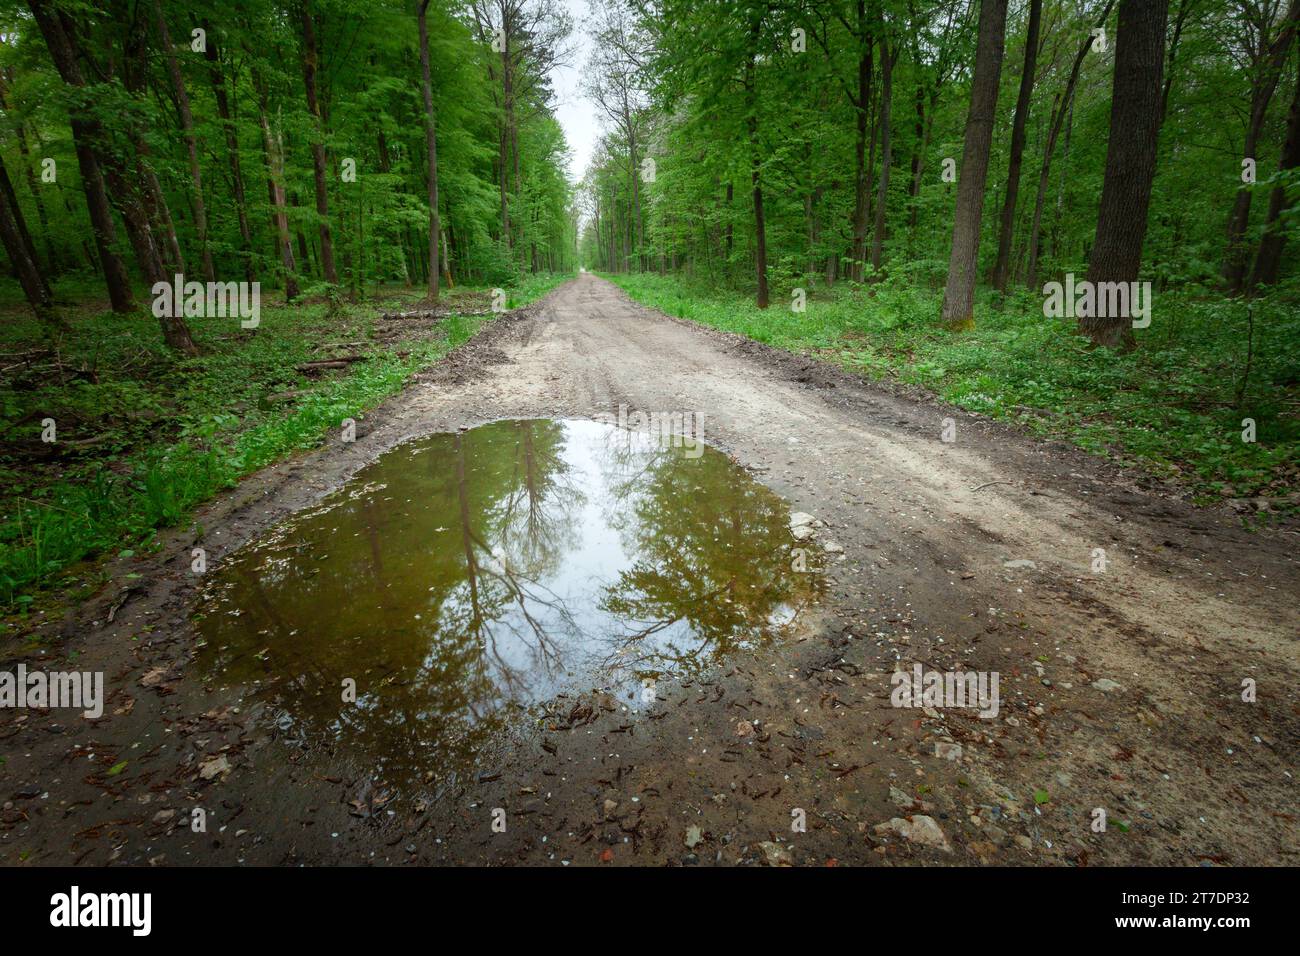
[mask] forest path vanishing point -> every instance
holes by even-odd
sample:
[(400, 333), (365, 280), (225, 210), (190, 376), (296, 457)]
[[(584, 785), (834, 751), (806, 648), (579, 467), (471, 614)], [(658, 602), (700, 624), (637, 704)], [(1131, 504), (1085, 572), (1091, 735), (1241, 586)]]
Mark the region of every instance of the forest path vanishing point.
[[(1247, 533), (1225, 512), (1197, 509), (1096, 458), (963, 412), (861, 383), (831, 367), (667, 317), (632, 303), (610, 283), (585, 273), (536, 304), (502, 318), (358, 424), (358, 434), (265, 470), (203, 509), (188, 529), (170, 533), (159, 556), (116, 559), (113, 585), (54, 627), (66, 636), (49, 656), (76, 652), (75, 669), (104, 671), (108, 702), (98, 722), (6, 708), (0, 715), (7, 774), (0, 857), (7, 864), (403, 863), (880, 864), (1296, 864), (1300, 842), (1290, 754), (1300, 733), (1296, 533), (1281, 529)], [(616, 416), (621, 404), (632, 410), (701, 414), (704, 437), (820, 526), (826, 592), (787, 638), (731, 655), (703, 680), (663, 685), (649, 714), (630, 714), (606, 694), (571, 703), (583, 719), (523, 722), (480, 754), (475, 771), (424, 797), (390, 793), (325, 748), (294, 748), (252, 690), (209, 685), (193, 666), (195, 581), (189, 551), (201, 539), (212, 564), (339, 486), (360, 467), (404, 439), (505, 419)], [(999, 672), (1000, 713), (891, 707), (891, 672), (923, 669)], [(1106, 832), (1093, 832), (1094, 808), (1106, 810)], [(492, 831), (492, 809), (504, 809), (505, 832)], [(792, 832), (792, 812), (802, 810), (807, 832)], [(194, 808), (202, 808), (207, 831), (194, 832)], [(945, 418), (953, 419), (954, 441), (940, 439)], [(1248, 678), (1257, 699), (1242, 701)]]

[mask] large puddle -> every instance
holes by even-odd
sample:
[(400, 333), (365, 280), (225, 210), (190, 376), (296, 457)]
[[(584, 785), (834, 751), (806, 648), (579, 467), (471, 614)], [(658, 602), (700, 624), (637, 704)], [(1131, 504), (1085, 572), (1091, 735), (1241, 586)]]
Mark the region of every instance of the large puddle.
[(608, 689), (632, 712), (642, 707), (654, 680), (696, 673), (734, 650), (774, 636), (811, 598), (817, 584), (809, 574), (794, 571), (788, 506), (724, 455), (708, 447), (666, 447), (652, 435), (589, 421), (522, 420), (501, 422), (403, 444), (379, 458), (323, 504), (290, 520), (221, 564), (205, 594), (198, 622), (204, 641), (199, 660), (223, 684), (252, 686), (272, 696), (282, 736), (306, 746), (324, 746), (392, 784), (441, 780), (470, 766), (480, 745), (506, 721), (527, 718), (531, 706), (564, 693)]

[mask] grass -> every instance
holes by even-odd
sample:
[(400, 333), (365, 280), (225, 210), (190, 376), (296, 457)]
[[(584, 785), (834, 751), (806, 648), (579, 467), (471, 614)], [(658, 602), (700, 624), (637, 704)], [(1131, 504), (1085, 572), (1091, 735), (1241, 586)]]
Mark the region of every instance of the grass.
[[(824, 358), (869, 378), (921, 386), (948, 403), (992, 417), (1015, 421), (1037, 434), (1068, 440), (1087, 450), (1190, 486), (1201, 503), (1216, 498), (1273, 498), (1278, 511), (1294, 510), (1300, 445), (1300, 359), (1294, 345), (1300, 338), (1300, 307), (1285, 293), (1254, 301), (1250, 375), (1245, 375), (1250, 323), (1247, 303), (1202, 290), (1155, 292), (1151, 327), (1138, 333), (1139, 348), (1128, 354), (1093, 348), (1073, 331), (1073, 321), (1044, 318), (1041, 297), (1022, 290), (1003, 299), (986, 290), (977, 302), (975, 330), (950, 333), (938, 323), (942, 293), (900, 280), (869, 287), (818, 287), (810, 292), (805, 313), (793, 312), (789, 292), (773, 294), (771, 307), (760, 311), (749, 297), (667, 275), (607, 275), (636, 300), (675, 316), (739, 334), (785, 350)], [(1255, 442), (1243, 442), (1243, 418), (1255, 420)]]
[[(395, 340), (378, 319), (380, 311), (412, 308), (413, 293), (388, 292), (361, 303), (311, 301), (291, 306), (264, 304), (257, 331), (240, 330), (238, 319), (192, 319), (189, 323), (203, 354), (180, 361), (162, 345), (157, 320), (147, 311), (119, 316), (95, 306), (70, 310), (74, 329), (55, 345), (6, 286), (0, 336), (0, 418), (9, 441), (0, 457), (0, 481), (9, 489), (0, 523), (0, 602), (10, 613), (29, 607), (40, 588), (59, 581), (69, 567), (85, 559), (153, 547), (156, 530), (178, 524), (199, 504), (253, 472), (297, 451), (314, 447), (346, 418), (358, 418), (401, 389), (411, 375), (471, 338), (487, 318), (453, 314), (421, 337)], [(302, 363), (349, 351), (368, 356), (343, 372), (312, 378), (296, 369)], [(536, 300), (568, 276), (531, 276), (506, 293), (511, 308)], [(488, 307), (488, 290), (461, 288), (446, 296), (452, 307), (474, 312)], [(41, 441), (47, 419), (54, 421), (54, 443)], [(81, 289), (60, 289), (59, 298), (76, 298)]]

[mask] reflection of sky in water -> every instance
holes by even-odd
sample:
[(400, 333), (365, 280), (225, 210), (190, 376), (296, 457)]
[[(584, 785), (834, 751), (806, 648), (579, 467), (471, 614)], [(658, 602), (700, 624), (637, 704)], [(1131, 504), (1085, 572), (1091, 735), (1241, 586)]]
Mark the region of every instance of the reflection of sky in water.
[[(450, 770), (501, 719), (505, 704), (531, 705), (563, 693), (608, 686), (635, 710), (643, 676), (695, 673), (721, 655), (790, 621), (810, 595), (809, 576), (791, 573), (787, 508), (723, 455), (710, 449), (694, 459), (679, 448), (661, 449), (647, 436), (591, 421), (503, 421), (455, 435), (439, 435), (393, 449), (314, 510), (296, 517), (218, 567), (200, 619), (206, 663), (229, 682), (273, 684), (287, 726), (359, 745), (358, 756), (412, 772)], [(358, 705), (340, 704), (340, 685), (347, 676), (357, 681)]]

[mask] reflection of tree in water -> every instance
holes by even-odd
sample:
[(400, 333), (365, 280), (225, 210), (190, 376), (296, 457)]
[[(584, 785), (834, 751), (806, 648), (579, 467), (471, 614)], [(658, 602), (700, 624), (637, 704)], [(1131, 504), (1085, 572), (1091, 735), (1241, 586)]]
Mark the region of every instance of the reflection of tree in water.
[(565, 439), (562, 425), (558, 422), (533, 420), (510, 422), (516, 432), (515, 453), (516, 487), (502, 505), (502, 513), (496, 521), (501, 549), (506, 553), (509, 566), (524, 569), (534, 579), (544, 577), (574, 545), (577, 539), (572, 515), (585, 503), (585, 494), (571, 480), (568, 466), (562, 458)]
[[(501, 422), (463, 434), (436, 436), (413, 450), (399, 449), (366, 469), (364, 493), (339, 496), (264, 547), (244, 553), (227, 567), (221, 599), (201, 625), (220, 666), (234, 681), (292, 674), (281, 696), (292, 717), (308, 730), (345, 740), (349, 750), (383, 762), (393, 776), (439, 773), (464, 765), (498, 724), (505, 699), (530, 700), (535, 685), (561, 666), (557, 638), (575, 630), (568, 610), (539, 582), (572, 544), (570, 512), (582, 502), (581, 492), (566, 483), (563, 428), (558, 422)], [(341, 681), (357, 680), (357, 705), (341, 704)]]
[[(693, 460), (680, 449), (659, 452), (645, 436), (612, 440), (596, 423), (507, 421), (399, 447), (363, 471), (349, 487), (225, 564), (218, 573), (202, 627), (209, 659), (230, 681), (259, 682), (276, 690), (292, 732), (310, 744), (337, 746), (365, 771), (379, 770), (391, 784), (409, 783), (431, 773), (438, 782), (466, 767), (506, 720), (507, 707), (545, 700), (605, 663), (646, 672), (688, 669), (765, 631), (778, 610), (807, 596), (803, 576), (788, 573), (789, 541), (784, 504), (713, 450)], [(358, 703), (341, 703), (342, 681), (356, 680)]]
[(787, 507), (777, 496), (746, 476), (723, 455), (710, 451), (697, 458), (688, 458), (682, 449), (650, 449), (644, 436), (607, 445), (604, 464), (619, 479), (609, 482), (614, 490), (608, 522), (623, 535), (625, 551), (638, 557), (603, 594), (602, 607), (623, 623), (614, 654), (649, 671), (666, 662), (689, 671), (716, 654), (728, 652), (737, 642), (766, 633), (779, 606), (806, 597), (807, 586), (791, 573)]
[[(498, 692), (496, 700), (534, 698), (533, 681), (551, 678), (562, 666), (562, 653), (555, 636), (573, 634), (577, 627), (563, 601), (540, 582), (572, 545), (571, 510), (581, 504), (582, 492), (562, 482), (568, 468), (562, 458), (564, 438), (560, 423), (541, 421), (501, 422), (513, 432), (497, 444), (509, 453), (509, 460), (488, 465), (497, 473), (510, 475), (506, 493), (475, 513), (471, 510), (470, 495), (474, 485), (466, 477), (466, 453), (461, 435), (455, 436), (458, 532), (464, 560), (463, 596), (450, 595), (441, 602), (441, 628), (471, 638), (481, 651), (479, 665), (489, 669)], [(475, 451), (476, 472), (489, 457)]]

